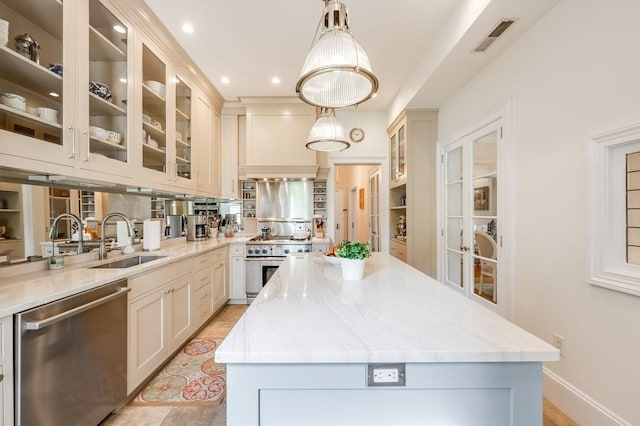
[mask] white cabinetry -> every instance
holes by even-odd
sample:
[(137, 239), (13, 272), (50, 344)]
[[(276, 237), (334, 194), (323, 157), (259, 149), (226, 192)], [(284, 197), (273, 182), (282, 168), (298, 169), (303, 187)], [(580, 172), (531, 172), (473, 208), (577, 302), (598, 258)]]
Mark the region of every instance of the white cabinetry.
[(194, 260), (194, 284), (192, 289), (193, 293), (192, 298), (193, 302), (192, 315), (192, 322), (194, 331), (200, 327), (213, 313), (213, 289), (214, 283), (213, 279), (212, 258), (212, 252), (208, 252), (197, 256)]
[(212, 256), (213, 284), (214, 288), (213, 293), (213, 302), (214, 310), (216, 310), (223, 306), (229, 299), (229, 281), (228, 264), (229, 258), (227, 245), (225, 247), (214, 250)]
[(329, 251), (330, 242), (330, 238), (318, 238), (314, 237), (313, 239), (312, 237), (312, 250), (314, 253), (317, 252), (325, 254)]
[(131, 291), (129, 295), (128, 371), (127, 390), (129, 394), (140, 384), (176, 349), (183, 343), (193, 330), (191, 326), (191, 309), (192, 261), (186, 260), (153, 271), (147, 274), (128, 280)]
[(244, 148), (244, 164), (241, 164), (243, 171), (242, 175), (248, 178), (272, 177), (276, 178), (284, 176), (293, 177), (315, 177), (318, 167), (315, 151), (307, 149), (304, 144), (315, 121), (315, 109), (297, 100), (295, 103), (280, 105), (246, 105), (246, 140)]
[(239, 198), (238, 193), (238, 114), (222, 114), (221, 116), (221, 172), (221, 197), (228, 199)]
[[(132, 96), (132, 85), (126, 82), (133, 66), (129, 60), (133, 47), (127, 41), (132, 33), (130, 24), (112, 7), (106, 1), (4, 0), (0, 3), (0, 13), (10, 24), (11, 38), (23, 32), (29, 32), (42, 46), (39, 64), (15, 52), (12, 44), (0, 47), (0, 92), (14, 93), (26, 98), (26, 110), (0, 105), (0, 150), (5, 163), (17, 168), (82, 176), (87, 179), (104, 174), (115, 176), (123, 183), (133, 176), (133, 165), (130, 154), (129, 117), (127, 106), (121, 102)], [(98, 82), (110, 87), (110, 94), (103, 92), (101, 97), (89, 92), (89, 82)], [(122, 135), (121, 141), (91, 132), (89, 126), (96, 126)], [(46, 66), (51, 63), (61, 64), (59, 73), (52, 72)], [(117, 24), (124, 33), (115, 33), (112, 28)]]
[[(437, 112), (433, 110), (407, 110), (400, 114), (388, 129), (390, 148), (390, 183), (389, 202), (390, 206), (389, 223), (391, 240), (390, 244), (391, 254), (423, 272), (434, 277), (436, 276), (436, 242), (438, 237), (436, 230), (436, 164)], [(405, 216), (406, 224), (406, 241), (394, 238), (397, 233), (397, 224), (401, 215)]]
[(14, 425), (13, 414), (14, 409), (13, 404), (14, 387), (13, 374), (13, 317), (7, 317), (0, 320), (0, 342), (2, 346), (0, 348), (0, 417), (3, 425)]
[(235, 304), (244, 304), (247, 302), (246, 289), (245, 258), (245, 245), (242, 243), (233, 243), (230, 247), (230, 303)]

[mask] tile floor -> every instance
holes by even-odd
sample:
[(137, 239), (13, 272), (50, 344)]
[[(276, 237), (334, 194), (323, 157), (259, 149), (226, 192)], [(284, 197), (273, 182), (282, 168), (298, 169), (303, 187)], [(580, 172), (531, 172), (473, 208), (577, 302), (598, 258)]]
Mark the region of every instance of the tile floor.
[[(226, 404), (218, 406), (149, 406), (127, 405), (104, 422), (102, 426), (171, 426), (175, 425), (202, 426), (226, 426)], [(228, 305), (219, 313), (198, 333), (197, 337), (223, 339), (246, 310), (247, 305)]]
[[(135, 406), (128, 405), (124, 407), (106, 421), (102, 426), (181, 426), (185, 425), (192, 426), (226, 426), (226, 404), (218, 406)], [(198, 333), (198, 337), (217, 338), (223, 339), (248, 307), (244, 305), (227, 305), (211, 322)], [(563, 413), (549, 401), (545, 399), (543, 407), (543, 426), (577, 426), (577, 424)]]

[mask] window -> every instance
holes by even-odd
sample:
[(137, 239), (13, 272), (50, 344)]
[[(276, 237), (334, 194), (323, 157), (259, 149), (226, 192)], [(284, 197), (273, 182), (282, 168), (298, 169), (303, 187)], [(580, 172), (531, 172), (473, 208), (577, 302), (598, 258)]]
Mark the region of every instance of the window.
[(588, 281), (592, 284), (631, 294), (640, 296), (640, 124), (593, 137), (588, 141), (590, 158), (588, 195), (589, 199), (589, 242)]

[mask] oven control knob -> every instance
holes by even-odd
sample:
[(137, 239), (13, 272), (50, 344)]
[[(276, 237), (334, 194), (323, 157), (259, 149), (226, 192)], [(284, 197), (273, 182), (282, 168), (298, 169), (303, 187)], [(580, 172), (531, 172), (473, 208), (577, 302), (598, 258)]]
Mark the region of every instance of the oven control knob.
[(262, 249), (262, 254), (267, 254), (267, 249), (265, 248)]
[(289, 254), (290, 250), (287, 248), (285, 248), (284, 251), (285, 254)]
[(305, 248), (304, 251), (306, 253), (310, 252), (310, 249), (309, 248)]
[(248, 249), (248, 254), (253, 254), (253, 249)]
[(302, 248), (298, 248), (297, 252), (299, 253), (303, 252)]

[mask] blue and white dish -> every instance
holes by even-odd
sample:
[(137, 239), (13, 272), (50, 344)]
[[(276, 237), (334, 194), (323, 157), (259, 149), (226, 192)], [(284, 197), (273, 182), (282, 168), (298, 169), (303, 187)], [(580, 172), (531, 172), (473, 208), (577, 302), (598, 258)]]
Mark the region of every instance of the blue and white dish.
[(58, 63), (53, 63), (49, 64), (49, 70), (59, 75), (59, 76), (63, 76), (63, 65)]
[(107, 101), (111, 101), (112, 97), (111, 91), (108, 85), (104, 83), (93, 81), (89, 83), (89, 88), (90, 92), (103, 99)]

